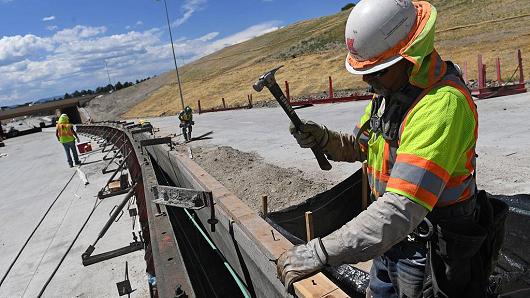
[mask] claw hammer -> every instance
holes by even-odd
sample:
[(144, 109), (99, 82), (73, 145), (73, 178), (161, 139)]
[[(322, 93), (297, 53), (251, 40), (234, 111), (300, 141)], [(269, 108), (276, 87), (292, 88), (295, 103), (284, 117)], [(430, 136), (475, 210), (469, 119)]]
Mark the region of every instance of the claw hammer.
[[(272, 94), (293, 123), (298, 132), (303, 123), (289, 103), (283, 92), (277, 83), (275, 79), (275, 74), (277, 70), (284, 66), (283, 65), (278, 67), (263, 74), (253, 86), (253, 89), (258, 92), (262, 91), (263, 87), (267, 87)], [(317, 160), (319, 165), (322, 170), (330, 170), (332, 166), (322, 152), (318, 145), (314, 145), (311, 149)]]

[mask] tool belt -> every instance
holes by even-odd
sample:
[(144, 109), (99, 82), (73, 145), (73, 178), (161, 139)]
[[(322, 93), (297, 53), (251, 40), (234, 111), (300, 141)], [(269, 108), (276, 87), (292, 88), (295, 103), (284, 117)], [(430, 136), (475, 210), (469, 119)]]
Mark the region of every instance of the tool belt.
[(504, 226), (508, 210), (508, 206), (502, 201), (489, 197), (486, 192), (482, 190), (477, 193), (475, 197), (452, 206), (434, 209), (412, 235), (415, 241), (424, 241), (428, 249), (425, 273), (424, 292), (423, 297), (485, 297), (488, 284), (488, 279), (495, 267), (504, 236)]

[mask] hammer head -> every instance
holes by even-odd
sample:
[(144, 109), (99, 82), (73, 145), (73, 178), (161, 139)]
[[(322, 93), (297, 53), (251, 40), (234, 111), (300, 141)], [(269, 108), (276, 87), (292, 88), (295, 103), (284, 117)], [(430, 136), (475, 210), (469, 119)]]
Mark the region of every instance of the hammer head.
[(262, 92), (263, 87), (265, 87), (269, 88), (276, 83), (275, 79), (275, 75), (276, 71), (282, 67), (284, 66), (282, 65), (280, 66), (267, 72), (261, 76), (259, 77), (258, 81), (254, 84), (253, 85), (254, 90), (258, 92)]

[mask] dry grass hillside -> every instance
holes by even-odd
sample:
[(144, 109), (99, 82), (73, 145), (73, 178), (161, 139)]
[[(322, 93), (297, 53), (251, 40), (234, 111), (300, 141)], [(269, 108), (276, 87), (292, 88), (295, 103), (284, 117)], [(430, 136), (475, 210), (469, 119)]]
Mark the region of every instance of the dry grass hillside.
[[(224, 96), (228, 105), (245, 104), (248, 94), (252, 93), (255, 101), (267, 100), (272, 98), (268, 92), (257, 93), (252, 90), (251, 86), (260, 74), (279, 65), (286, 65), (277, 75), (278, 81), (289, 80), (291, 93), (295, 96), (320, 92), (327, 89), (327, 76), (333, 76), (335, 89), (348, 89), (363, 90), (365, 87), (360, 78), (349, 75), (344, 68), (345, 51), (343, 45), (343, 32), (348, 12), (341, 12), (336, 14), (293, 24), (276, 31), (224, 49), (184, 66), (180, 69), (185, 102), (196, 108), (198, 98), (203, 108), (218, 106)], [(515, 52), (519, 47), (523, 52), (523, 58), (526, 63), (525, 72), (530, 76), (530, 1), (500, 0), (431, 0), (438, 10), (437, 37), (436, 43), (441, 56), (463, 65), (466, 61), (468, 65), (468, 78), (475, 78), (477, 53), (481, 53), (489, 71), (489, 78), (494, 78), (494, 59), (500, 56), (503, 69), (503, 79), (509, 79), (516, 67)], [(115, 114), (124, 117), (156, 116), (174, 114), (179, 111), (178, 91), (174, 78), (174, 73), (167, 73), (158, 77), (156, 83), (150, 82), (150, 88), (144, 89), (140, 83), (134, 96), (129, 91), (113, 95), (117, 97), (133, 97), (134, 101), (123, 99), (119, 101), (127, 105)], [(160, 84), (159, 88), (154, 88), (155, 84)], [(125, 109), (129, 110), (125, 113), (121, 112)]]

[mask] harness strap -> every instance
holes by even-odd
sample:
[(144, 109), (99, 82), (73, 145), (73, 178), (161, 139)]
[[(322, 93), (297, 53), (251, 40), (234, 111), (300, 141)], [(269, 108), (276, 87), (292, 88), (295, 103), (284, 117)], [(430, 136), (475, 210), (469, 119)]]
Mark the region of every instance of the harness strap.
[[(364, 131), (367, 131), (370, 127), (370, 120), (368, 120), (361, 126), (355, 137), (354, 142), (354, 149), (356, 153), (357, 157), (356, 155), (358, 161), (361, 161), (362, 155), (361, 156), (362, 153), (360, 147), (359, 140)], [(370, 133), (371, 135), (371, 130)]]

